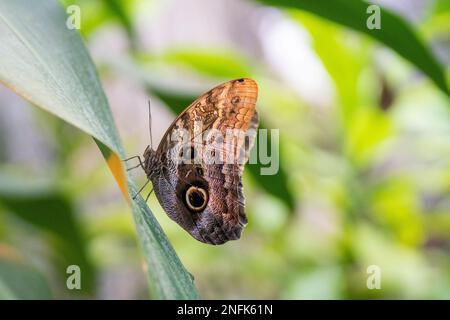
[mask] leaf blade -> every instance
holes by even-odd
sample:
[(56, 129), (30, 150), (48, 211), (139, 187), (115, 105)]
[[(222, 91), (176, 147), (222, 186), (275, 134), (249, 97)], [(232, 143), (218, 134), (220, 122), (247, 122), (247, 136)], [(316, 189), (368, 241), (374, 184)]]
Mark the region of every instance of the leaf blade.
[[(130, 175), (123, 173), (123, 166), (120, 159), (124, 159), (124, 152), (107, 101), (91, 59), (78, 33), (74, 30), (67, 29), (65, 23), (66, 15), (57, 1), (36, 2), (28, 0), (0, 1), (0, 4), (0, 81), (34, 104), (52, 113), (94, 137), (127, 199), (128, 197), (125, 187), (133, 193), (137, 189)], [(197, 299), (199, 295), (192, 281), (158, 223), (140, 196), (139, 202), (131, 204), (140, 242), (144, 249), (145, 263), (153, 268), (147, 270), (152, 296), (156, 298), (187, 299)], [(161, 282), (159, 278), (167, 279)]]

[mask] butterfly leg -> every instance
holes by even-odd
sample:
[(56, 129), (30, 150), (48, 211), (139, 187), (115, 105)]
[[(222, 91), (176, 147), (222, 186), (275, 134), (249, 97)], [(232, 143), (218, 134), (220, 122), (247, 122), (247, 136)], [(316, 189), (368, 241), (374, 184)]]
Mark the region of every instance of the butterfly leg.
[(127, 168), (127, 171), (130, 171), (136, 168), (140, 167), (145, 171), (143, 163), (140, 156), (134, 156), (127, 159), (122, 160), (124, 161), (128, 161), (132, 159), (137, 158), (139, 160), (139, 164), (133, 167), (129, 168)]
[(152, 194), (154, 190), (152, 187), (152, 189), (147, 196), (145, 200), (145, 202), (147, 202), (151, 194)]
[(125, 162), (135, 158), (140, 158), (140, 156), (134, 156), (121, 160)]
[(147, 180), (146, 182), (140, 189), (133, 197), (132, 199), (135, 200), (136, 198), (142, 191), (147, 185), (150, 181), (151, 180)]

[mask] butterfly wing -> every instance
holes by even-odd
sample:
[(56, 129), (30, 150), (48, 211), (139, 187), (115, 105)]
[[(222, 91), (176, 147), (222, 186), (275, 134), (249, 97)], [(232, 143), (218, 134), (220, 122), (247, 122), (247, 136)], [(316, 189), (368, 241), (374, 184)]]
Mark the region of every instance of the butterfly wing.
[(221, 244), (240, 237), (243, 227), (247, 224), (242, 187), (242, 172), (255, 138), (258, 124), (258, 116), (255, 110), (258, 90), (256, 82), (250, 79), (238, 79), (220, 85), (199, 97), (173, 122), (163, 138), (155, 154), (158, 158), (158, 169), (153, 168), (149, 177), (152, 181), (155, 193), (160, 203), (169, 216), (198, 240), (206, 243)]

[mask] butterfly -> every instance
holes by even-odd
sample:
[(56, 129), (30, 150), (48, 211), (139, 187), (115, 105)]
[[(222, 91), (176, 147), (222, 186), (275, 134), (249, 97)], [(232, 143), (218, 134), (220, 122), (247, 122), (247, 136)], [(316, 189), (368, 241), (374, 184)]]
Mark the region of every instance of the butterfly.
[(250, 151), (254, 143), (259, 122), (256, 107), (258, 88), (255, 80), (244, 78), (230, 81), (217, 86), (202, 95), (193, 102), (175, 119), (166, 132), (156, 150), (148, 145), (143, 155), (144, 161), (139, 157), (139, 166), (145, 171), (148, 181), (152, 182), (154, 192), (160, 204), (170, 218), (177, 223), (196, 239), (204, 243), (217, 245), (240, 238), (243, 229), (247, 223), (243, 191), (242, 176), (245, 164), (248, 160)]

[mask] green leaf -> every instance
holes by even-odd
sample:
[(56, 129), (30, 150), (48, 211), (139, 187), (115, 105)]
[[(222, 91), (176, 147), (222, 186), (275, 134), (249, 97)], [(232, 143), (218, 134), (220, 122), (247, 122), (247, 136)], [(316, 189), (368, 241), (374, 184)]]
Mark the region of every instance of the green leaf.
[[(66, 28), (66, 16), (64, 10), (56, 0), (51, 0), (39, 2), (30, 0), (0, 1), (0, 81), (34, 104), (52, 113), (94, 137), (125, 197), (129, 200), (128, 193), (134, 194), (137, 188), (129, 176), (125, 176), (122, 161), (125, 157), (107, 101), (91, 59), (77, 31)], [(184, 268), (174, 250), (147, 206), (139, 196), (138, 202), (130, 202), (144, 255), (151, 294), (153, 298), (190, 299), (199, 297), (190, 275)]]
[(4, 258), (0, 258), (0, 300), (10, 299), (8, 300), (18, 299), (23, 300), (46, 299), (52, 299), (52, 294), (48, 285), (44, 277), (36, 270), (20, 262), (10, 260)]
[(180, 64), (184, 66), (189, 67), (200, 73), (218, 78), (229, 79), (243, 77), (247, 77), (251, 75), (251, 69), (245, 58), (230, 50), (224, 49), (196, 48), (198, 49), (183, 49), (171, 50), (165, 53), (160, 59), (172, 65)]
[(437, 13), (450, 12), (450, 1), (448, 0), (436, 0), (434, 4), (434, 12)]
[[(136, 35), (133, 26), (132, 22), (129, 17), (128, 13), (124, 5), (125, 3), (119, 0), (103, 0), (103, 3), (118, 20), (125, 30), (131, 43), (132, 47), (136, 47)], [(132, 1), (127, 1), (130, 2)]]
[(365, 103), (358, 87), (359, 80), (364, 66), (367, 62), (367, 50), (361, 49), (350, 48), (346, 45), (344, 40), (346, 35), (340, 27), (331, 23), (323, 23), (323, 20), (311, 14), (298, 11), (292, 14), (292, 18), (308, 30), (311, 36), (314, 49), (330, 76), (333, 78), (338, 95), (341, 119), (345, 129), (354, 124), (354, 113)]
[(364, 1), (358, 0), (313, 0), (260, 0), (261, 3), (280, 7), (304, 10), (329, 20), (361, 32), (379, 41), (395, 51), (404, 58), (413, 64), (431, 79), (445, 94), (450, 94), (443, 69), (429, 49), (422, 41), (415, 32), (413, 28), (403, 19), (397, 15), (381, 7), (381, 29), (376, 29), (372, 30), (368, 29), (366, 24), (367, 20), (370, 15), (366, 11), (370, 4)]

